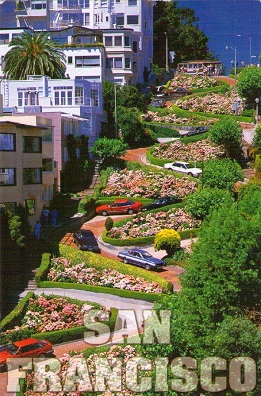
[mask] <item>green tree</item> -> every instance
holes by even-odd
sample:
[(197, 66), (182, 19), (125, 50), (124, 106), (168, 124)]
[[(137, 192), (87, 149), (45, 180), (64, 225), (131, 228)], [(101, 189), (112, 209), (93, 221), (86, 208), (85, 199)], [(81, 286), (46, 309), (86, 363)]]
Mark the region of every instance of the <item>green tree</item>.
[(205, 162), (203, 171), (201, 176), (202, 184), (206, 187), (214, 188), (225, 189), (232, 191), (236, 181), (243, 180), (244, 176), (242, 171), (239, 165), (235, 160), (227, 159), (213, 159)]
[(235, 121), (233, 117), (225, 117), (220, 119), (216, 124), (212, 126), (209, 132), (209, 136), (212, 141), (218, 145), (223, 145), (225, 149), (226, 156), (232, 158), (238, 158), (242, 155), (241, 142), (242, 130), (239, 122)]
[(27, 79), (27, 75), (45, 75), (54, 78), (64, 78), (66, 69), (65, 62), (65, 56), (62, 51), (57, 48), (54, 42), (48, 39), (48, 34), (44, 32), (38, 33), (23, 32), (20, 37), (14, 37), (11, 41), (9, 45), (11, 48), (4, 58), (5, 65), (3, 70), (8, 79), (23, 80)]
[(90, 149), (91, 152), (98, 157), (104, 162), (121, 156), (125, 154), (126, 150), (128, 149), (128, 145), (125, 143), (120, 139), (109, 139), (105, 137), (104, 138), (100, 138), (95, 141), (94, 145)]
[(233, 200), (231, 192), (222, 190), (217, 188), (210, 188), (206, 187), (198, 191), (192, 195), (187, 199), (185, 205), (187, 213), (188, 211), (192, 216), (193, 218), (200, 219), (204, 219), (213, 209), (217, 209), (221, 204), (229, 199), (232, 204)]
[(25, 235), (23, 235), (23, 222), (20, 216), (14, 214), (10, 212), (8, 212), (8, 222), (10, 234), (11, 239), (15, 242), (17, 246), (22, 248), (25, 247)]
[(245, 67), (240, 73), (238, 78), (237, 87), (240, 96), (245, 98), (248, 103), (253, 107), (255, 106), (255, 99), (260, 97), (261, 95), (261, 68), (253, 67), (255, 66), (251, 66), (249, 67)]
[(154, 248), (156, 251), (161, 250), (166, 250), (168, 256), (172, 256), (180, 247), (180, 244), (181, 238), (178, 232), (174, 230), (170, 229), (163, 229), (157, 233), (154, 239)]
[(163, 66), (165, 65), (165, 41), (166, 37), (164, 32), (166, 32), (168, 36), (169, 50), (175, 52), (175, 64), (183, 60), (202, 59), (210, 59), (213, 57), (208, 48), (208, 38), (199, 28), (197, 24), (198, 18), (195, 17), (195, 12), (191, 9), (184, 7), (178, 7), (179, 2), (175, 1), (170, 2), (158, 1), (154, 7), (154, 59), (153, 63)]
[(130, 147), (134, 147), (142, 143), (144, 139), (145, 135), (145, 129), (142, 123), (138, 114), (134, 109), (132, 110), (123, 107), (119, 107), (118, 112), (118, 123), (121, 133), (123, 139)]

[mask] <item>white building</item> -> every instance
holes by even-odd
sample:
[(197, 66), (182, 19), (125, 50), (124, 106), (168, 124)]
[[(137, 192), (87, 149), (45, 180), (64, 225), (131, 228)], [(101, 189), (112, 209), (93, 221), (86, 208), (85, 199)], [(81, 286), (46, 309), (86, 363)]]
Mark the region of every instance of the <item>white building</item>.
[[(130, 69), (134, 72), (132, 76), (128, 78), (128, 72), (122, 80), (122, 74), (117, 75), (117, 71), (112, 70), (109, 74), (113, 76), (123, 83), (132, 82), (132, 83), (143, 82), (143, 73), (150, 70), (153, 58), (153, 7), (156, 0), (49, 0), (27, 0), (16, 2), (16, 15), (17, 27), (31, 27), (36, 30), (60, 30), (72, 26), (80, 26), (92, 29), (98, 29), (110, 34), (114, 37), (112, 45), (104, 43), (106, 51), (109, 50), (110, 58), (121, 58), (125, 67), (125, 64), (125, 53), (127, 45), (120, 45), (120, 41), (115, 44), (115, 38), (121, 34), (125, 36), (124, 29), (129, 29), (128, 35), (133, 30), (129, 48), (132, 52), (132, 61), (130, 64)], [(114, 56), (111, 55), (114, 50), (115, 52)], [(129, 67), (129, 59), (126, 66)], [(124, 47), (123, 52), (120, 47)]]

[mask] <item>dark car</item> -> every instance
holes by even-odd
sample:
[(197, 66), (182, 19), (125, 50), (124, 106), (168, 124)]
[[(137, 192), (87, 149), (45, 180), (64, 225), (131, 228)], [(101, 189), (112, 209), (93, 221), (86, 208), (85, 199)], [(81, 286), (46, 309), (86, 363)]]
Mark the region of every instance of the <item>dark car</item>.
[(97, 253), (100, 253), (100, 249), (98, 245), (97, 241), (92, 231), (88, 230), (80, 229), (79, 231), (74, 233), (73, 236), (73, 242), (77, 244), (78, 249), (85, 250)]
[(149, 105), (155, 107), (161, 108), (165, 106), (165, 100), (160, 98), (154, 98)]
[(210, 128), (211, 127), (203, 126), (200, 126), (196, 127), (189, 131), (188, 132), (186, 135), (187, 136), (191, 136), (204, 133), (208, 131)]
[(13, 367), (11, 361), (6, 362), (8, 358), (41, 357), (45, 357), (53, 354), (54, 351), (52, 345), (49, 341), (42, 339), (29, 338), (18, 341), (5, 345), (0, 351), (0, 369), (4, 369), (7, 365), (9, 370)]
[(116, 214), (132, 214), (136, 213), (141, 209), (142, 205), (142, 203), (138, 201), (135, 202), (131, 200), (125, 199), (121, 199), (123, 200), (116, 200), (114, 203), (110, 204), (105, 204), (97, 207), (96, 209), (96, 213), (104, 216)]
[(166, 265), (165, 261), (154, 257), (148, 252), (144, 250), (140, 249), (131, 249), (124, 251), (120, 251), (117, 256), (121, 259), (123, 260), (123, 262), (127, 264), (127, 263), (139, 266), (144, 268), (148, 270), (154, 269), (155, 270), (165, 265)]
[(182, 202), (182, 199), (180, 197), (176, 196), (166, 196), (168, 197), (163, 197), (159, 198), (152, 202), (144, 206), (143, 205), (142, 211), (147, 211), (153, 209), (159, 208), (164, 206), (173, 204), (177, 203)]

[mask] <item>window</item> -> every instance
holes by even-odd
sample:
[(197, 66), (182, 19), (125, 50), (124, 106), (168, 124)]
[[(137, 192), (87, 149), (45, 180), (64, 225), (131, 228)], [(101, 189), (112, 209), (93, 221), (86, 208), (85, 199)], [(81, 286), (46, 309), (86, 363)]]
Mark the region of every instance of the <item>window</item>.
[(84, 104), (84, 90), (82, 86), (79, 86), (75, 87), (75, 102), (76, 106), (78, 103), (78, 105), (80, 104)]
[(25, 185), (30, 184), (42, 184), (42, 169), (40, 168), (24, 168), (23, 171), (23, 182)]
[(16, 184), (16, 169), (14, 168), (0, 168), (0, 186), (15, 186)]
[(0, 133), (0, 151), (16, 151), (16, 135), (11, 133), (12, 134), (6, 133)]
[(129, 58), (125, 58), (125, 67), (126, 69), (130, 69), (131, 67), (131, 59)]
[(137, 15), (128, 15), (127, 18), (127, 24), (130, 25), (135, 25), (139, 24), (139, 16)]
[(100, 56), (76, 56), (75, 59), (75, 66), (78, 67), (87, 67), (100, 66)]
[(68, 56), (68, 64), (72, 64), (73, 62), (73, 57), (72, 56)]
[(123, 26), (124, 24), (124, 16), (116, 16), (116, 24), (119, 26)]
[(0, 34), (0, 44), (8, 44), (9, 42), (9, 35), (8, 33), (6, 34)]
[(111, 46), (113, 45), (112, 39), (112, 36), (105, 36), (105, 46), (108, 46), (106, 47)]
[(113, 68), (113, 58), (106, 58), (106, 68), (109, 69)]
[(42, 160), (42, 171), (45, 172), (52, 172), (53, 170), (53, 161), (54, 160), (45, 158), (43, 159)]
[(41, 153), (42, 151), (42, 138), (40, 137), (24, 136), (23, 139), (23, 152), (26, 153)]
[(99, 102), (99, 96), (98, 91), (99, 90), (95, 89), (92, 88), (90, 93), (91, 97), (94, 101), (94, 105), (97, 106), (98, 106)]
[(85, 25), (89, 25), (90, 23), (90, 15), (91, 14), (87, 13), (83, 15), (85, 15)]
[(133, 41), (133, 52), (136, 53), (137, 53), (138, 49), (138, 42), (137, 41)]
[(26, 199), (25, 202), (25, 207), (28, 214), (29, 215), (34, 215), (35, 213), (35, 200), (34, 198), (32, 199)]
[(36, 98), (37, 92), (36, 87), (28, 87), (24, 88), (19, 88), (17, 89), (18, 95), (18, 106), (20, 107), (30, 105), (35, 105), (36, 103)]
[(126, 47), (130, 47), (130, 37), (129, 36), (125, 36), (124, 39), (124, 46)]
[(0, 213), (5, 213), (10, 212), (14, 214), (16, 213), (16, 202), (7, 202), (3, 203), (0, 203)]
[(114, 58), (114, 68), (122, 68), (122, 58), (118, 57), (116, 58)]
[(43, 130), (42, 141), (45, 142), (52, 142), (53, 139), (52, 138), (53, 133), (52, 132), (52, 128), (48, 128), (47, 130)]
[(72, 90), (73, 90), (72, 86), (63, 86), (59, 87), (54, 87), (54, 101), (55, 105), (72, 105)]
[(137, 0), (128, 0), (128, 6), (137, 6)]
[(89, 8), (89, 1), (91, 0), (79, 0), (79, 7), (82, 8)]
[(115, 46), (122, 46), (122, 37), (120, 36), (115, 36), (114, 41), (115, 39)]

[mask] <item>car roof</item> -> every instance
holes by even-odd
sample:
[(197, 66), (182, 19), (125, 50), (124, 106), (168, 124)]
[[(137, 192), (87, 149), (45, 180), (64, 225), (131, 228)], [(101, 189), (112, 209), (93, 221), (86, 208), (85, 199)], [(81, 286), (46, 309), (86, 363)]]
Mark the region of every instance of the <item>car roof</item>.
[(182, 164), (186, 165), (190, 163), (182, 161), (181, 161), (174, 161), (174, 163)]
[(119, 200), (115, 200), (114, 203), (120, 203), (129, 202), (129, 199), (117, 199)]
[(25, 339), (13, 342), (14, 345), (18, 347), (24, 346), (36, 343), (40, 341), (40, 340), (33, 338), (29, 338)]

